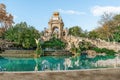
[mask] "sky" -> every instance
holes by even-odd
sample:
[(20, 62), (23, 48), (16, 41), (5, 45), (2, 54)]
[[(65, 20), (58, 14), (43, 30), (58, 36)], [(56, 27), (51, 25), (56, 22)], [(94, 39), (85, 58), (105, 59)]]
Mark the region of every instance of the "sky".
[(14, 20), (15, 24), (22, 22), (27, 22), (27, 24), (33, 26), (40, 31), (44, 30), (45, 27), (48, 28), (48, 22), (53, 13), (53, 12), (58, 11), (64, 22), (64, 27), (67, 28), (65, 27), (69, 28), (75, 26), (79, 26), (84, 30), (90, 31), (98, 27), (98, 21), (100, 20), (101, 16), (104, 12), (108, 13), (112, 13), (119, 14), (120, 12), (120, 0), (0, 0), (0, 3), (2, 3), (6, 5), (6, 9), (8, 13), (10, 13), (14, 16)]

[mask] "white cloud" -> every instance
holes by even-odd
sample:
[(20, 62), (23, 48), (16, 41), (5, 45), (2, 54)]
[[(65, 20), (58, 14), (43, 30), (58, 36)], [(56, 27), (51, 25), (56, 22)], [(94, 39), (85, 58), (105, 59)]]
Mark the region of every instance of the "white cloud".
[(72, 10), (68, 10), (58, 9), (59, 12), (64, 14), (77, 15), (83, 15), (87, 13), (83, 12)]
[(104, 7), (100, 6), (95, 6), (91, 9), (91, 13), (92, 12), (94, 16), (99, 16), (103, 14), (104, 13), (110, 13), (119, 14), (120, 12), (120, 6), (117, 7), (113, 6), (102, 6)]

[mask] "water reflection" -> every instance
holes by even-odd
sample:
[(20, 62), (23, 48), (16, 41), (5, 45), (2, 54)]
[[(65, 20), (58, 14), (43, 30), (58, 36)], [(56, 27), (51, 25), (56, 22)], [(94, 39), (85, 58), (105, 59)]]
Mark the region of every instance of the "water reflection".
[(72, 61), (70, 58), (65, 58), (64, 63), (63, 63), (66, 71), (67, 70), (69, 69), (67, 68), (73, 68)]
[(38, 71), (38, 62), (37, 58), (34, 59), (36, 63), (34, 70), (34, 71)]
[(118, 55), (117, 57), (113, 56), (103, 56), (99, 55), (93, 58), (89, 58), (85, 53), (83, 54), (80, 55), (82, 56), (77, 56), (71, 57), (67, 56), (57, 57), (50, 56), (37, 58), (0, 58), (0, 71), (46, 71), (51, 70), (49, 71), (56, 70), (69, 70), (82, 69), (86, 69), (101, 68), (115, 67), (119, 67), (120, 65), (120, 58)]
[(97, 67), (112, 67), (113, 68), (120, 67), (120, 59), (118, 55), (117, 57), (109, 59), (103, 60), (102, 59), (97, 61), (95, 61), (97, 62), (93, 64)]
[(42, 70), (51, 70), (50, 66), (50, 62), (46, 61), (48, 60), (43, 60), (41, 64), (42, 66)]

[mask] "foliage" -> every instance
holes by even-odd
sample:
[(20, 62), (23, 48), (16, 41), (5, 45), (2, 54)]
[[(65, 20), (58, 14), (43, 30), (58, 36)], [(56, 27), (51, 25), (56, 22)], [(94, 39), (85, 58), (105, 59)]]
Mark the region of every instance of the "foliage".
[(120, 42), (120, 26), (118, 26), (116, 32), (113, 33), (113, 39), (110, 40), (113, 41)]
[(92, 50), (96, 51), (98, 53), (104, 53), (108, 55), (115, 55), (117, 53), (113, 50), (111, 50), (104, 48), (99, 48), (94, 45), (93, 45), (89, 42), (83, 41), (79, 43), (79, 48), (81, 51)]
[(98, 53), (106, 53), (108, 55), (115, 55), (117, 53), (113, 50), (111, 50), (104, 48), (100, 48), (96, 47), (92, 49)]
[(95, 37), (106, 40), (107, 41), (113, 41), (120, 42), (120, 36), (119, 38), (120, 34), (120, 14), (115, 15), (109, 14), (104, 13), (101, 17), (101, 20), (99, 21), (100, 25), (100, 27), (99, 27), (94, 30), (90, 32), (89, 33), (89, 37), (92, 38), (97, 38)]
[(81, 52), (80, 48), (76, 48), (75, 46), (72, 46), (70, 50), (70, 53), (71, 51), (73, 55), (76, 56), (80, 56)]
[(84, 31), (82, 31), (81, 36), (82, 37), (88, 38), (89, 34), (90, 33), (86, 30)]
[(94, 45), (93, 45), (89, 42), (83, 41), (79, 43), (79, 47), (81, 51), (85, 51), (90, 49), (96, 46)]
[(4, 34), (5, 30), (6, 30), (10, 27), (12, 26), (13, 22), (13, 17), (10, 13), (9, 15), (8, 12), (6, 10), (6, 6), (4, 4), (0, 4), (0, 36), (1, 38)]
[(78, 26), (74, 26), (70, 28), (69, 29), (69, 35), (71, 35), (79, 37), (85, 37), (94, 39), (98, 38), (108, 41), (113, 41), (120, 42), (120, 14), (114, 15), (110, 13), (111, 14), (104, 13), (101, 17), (100, 21), (99, 22), (100, 26), (97, 28), (89, 32), (85, 31), (84, 31)]
[(18, 24), (17, 24), (14, 26), (8, 29), (5, 33), (5, 39), (11, 41), (12, 42), (16, 42), (17, 43), (16, 46), (19, 46), (23, 48), (32, 48), (36, 47), (35, 41), (34, 38), (39, 38), (40, 36), (39, 30), (38, 32), (33, 26), (28, 26), (26, 22), (22, 22)]
[(82, 29), (78, 26), (74, 26), (70, 28), (69, 29), (69, 34), (75, 36), (80, 36), (82, 32)]
[(89, 42), (87, 42), (83, 40), (84, 41), (79, 42), (79, 47), (77, 49), (73, 43), (70, 50), (74, 55), (80, 55), (81, 53), (82, 52), (88, 50), (89, 50), (94, 47), (96, 47)]
[(120, 14), (118, 14), (114, 16), (113, 19), (114, 25), (117, 26), (120, 24)]
[(42, 46), (43, 49), (47, 48), (56, 49), (64, 49), (66, 47), (66, 43), (57, 38), (54, 37), (49, 40), (50, 41), (45, 41)]
[(35, 52), (37, 56), (37, 57), (41, 55), (42, 55), (43, 52), (41, 46), (40, 42), (38, 42), (37, 45), (36, 51)]
[(96, 31), (92, 30), (94, 31), (90, 31), (88, 37), (89, 35), (89, 38), (95, 39), (99, 37), (99, 35)]

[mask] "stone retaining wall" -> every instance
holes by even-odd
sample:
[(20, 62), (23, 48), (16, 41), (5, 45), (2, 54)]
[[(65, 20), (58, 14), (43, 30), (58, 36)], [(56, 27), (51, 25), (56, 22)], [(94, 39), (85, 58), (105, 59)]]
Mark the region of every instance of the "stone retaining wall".
[[(0, 56), (5, 57), (34, 57), (35, 51), (36, 50), (5, 50), (4, 52), (0, 53)], [(55, 51), (44, 51), (44, 54), (41, 56), (71, 56), (72, 54), (72, 53), (68, 51), (60, 50), (59, 51), (57, 50)]]
[(0, 56), (5, 57), (34, 57), (34, 50), (5, 50), (4, 52), (0, 53)]
[(53, 56), (65, 56), (70, 55), (68, 56), (72, 55), (72, 53), (68, 51), (61, 51), (63, 50), (59, 51), (55, 50), (57, 51), (44, 51), (44, 54), (42, 55), (46, 56), (50, 56), (48, 55)]
[(4, 54), (8, 54), (6, 53), (15, 54), (17, 53), (18, 54), (24, 53), (22, 54), (30, 54), (34, 53), (34, 50), (4, 50), (6, 51), (2, 53)]
[(46, 72), (1, 72), (0, 75), (0, 80), (120, 80), (120, 68), (115, 68), (117, 69), (107, 69), (91, 70), (84, 70), (68, 71), (62, 71)]

